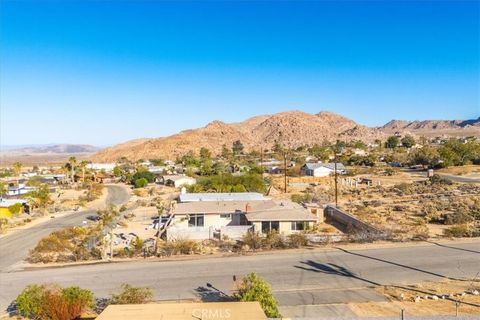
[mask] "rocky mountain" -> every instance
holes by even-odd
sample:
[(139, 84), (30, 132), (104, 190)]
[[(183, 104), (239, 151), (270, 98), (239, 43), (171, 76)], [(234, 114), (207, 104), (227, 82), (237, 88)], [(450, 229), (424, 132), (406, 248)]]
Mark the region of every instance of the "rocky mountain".
[(480, 116), (478, 119), (466, 120), (434, 120), (414, 121), (392, 120), (379, 129), (388, 134), (397, 132), (404, 133), (409, 133), (420, 136), (434, 137), (439, 136), (480, 136)]
[(247, 151), (270, 148), (276, 143), (292, 148), (304, 145), (320, 144), (325, 141), (333, 142), (338, 139), (346, 141), (359, 140), (367, 142), (372, 142), (377, 139), (385, 140), (391, 134), (397, 132), (404, 134), (408, 133), (418, 136), (423, 135), (438, 136), (445, 135), (460, 136), (475, 135), (480, 137), (480, 120), (460, 121), (415, 121), (411, 122), (394, 120), (379, 128), (372, 128), (361, 125), (347, 118), (331, 112), (321, 112), (317, 114), (311, 114), (300, 111), (291, 111), (268, 115), (264, 115), (253, 117), (242, 122), (229, 124), (216, 120), (202, 128), (183, 131), (168, 137), (135, 140), (101, 150), (92, 157), (92, 161), (105, 162), (112, 162), (124, 157), (133, 160), (157, 158), (172, 159), (192, 151), (198, 153), (201, 147), (206, 147), (216, 154), (220, 154), (223, 144), (230, 148), (235, 140), (240, 140)]
[(17, 147), (11, 146), (6, 148), (2, 148), (2, 153), (21, 154), (67, 154), (88, 153), (92, 153), (96, 152), (100, 150), (100, 148), (89, 145), (71, 144), (55, 144), (51, 145), (33, 145)]
[(204, 146), (216, 153), (220, 153), (224, 144), (230, 148), (235, 140), (240, 140), (247, 150), (259, 150), (263, 148), (270, 148), (276, 143), (291, 147), (297, 147), (303, 145), (311, 145), (325, 141), (333, 141), (340, 139), (350, 141), (360, 139), (368, 141), (385, 138), (385, 134), (381, 130), (360, 125), (351, 120), (331, 112), (321, 112), (317, 114), (311, 114), (300, 111), (292, 111), (268, 115), (257, 116), (238, 123), (228, 124), (217, 120), (200, 129), (186, 130), (172, 136), (166, 137), (133, 141), (114, 146), (100, 151), (92, 157), (92, 161), (111, 162), (123, 157), (133, 160), (155, 158), (174, 158), (179, 155), (183, 155), (190, 151), (197, 152)]

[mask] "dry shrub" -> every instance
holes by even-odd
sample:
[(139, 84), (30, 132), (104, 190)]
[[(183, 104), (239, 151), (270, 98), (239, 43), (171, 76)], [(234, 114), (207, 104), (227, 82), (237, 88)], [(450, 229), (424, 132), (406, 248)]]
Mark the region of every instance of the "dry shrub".
[(185, 239), (176, 239), (176, 240), (160, 242), (159, 247), (160, 254), (166, 256), (182, 254), (195, 254), (201, 252), (201, 246), (197, 241)]
[(303, 233), (295, 233), (288, 236), (288, 242), (290, 247), (293, 248), (298, 248), (309, 245), (308, 244), (308, 240), (305, 234)]
[(255, 250), (262, 248), (262, 238), (261, 234), (257, 231), (258, 232), (252, 231), (250, 231), (243, 235), (242, 240), (243, 244), (249, 247), (250, 249)]
[(121, 291), (117, 294), (112, 294), (111, 304), (144, 304), (152, 301), (153, 294), (152, 289), (147, 287), (135, 287), (125, 283), (121, 285)]
[(64, 262), (95, 259), (99, 256), (97, 249), (87, 249), (86, 244), (92, 230), (80, 227), (71, 227), (53, 232), (49, 235), (39, 241), (35, 248), (30, 251), (28, 261), (33, 263)]
[(261, 244), (263, 249), (283, 249), (287, 247), (288, 245), (285, 241), (283, 236), (278, 233), (278, 232), (274, 230), (272, 231), (267, 233), (265, 237), (264, 239), (263, 237)]

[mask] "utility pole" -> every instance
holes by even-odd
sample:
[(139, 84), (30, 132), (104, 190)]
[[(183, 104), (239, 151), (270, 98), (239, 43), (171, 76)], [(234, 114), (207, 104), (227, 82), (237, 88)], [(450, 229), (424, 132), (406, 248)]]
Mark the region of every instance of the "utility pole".
[(112, 260), (113, 258), (113, 228), (111, 228), (110, 231), (110, 255), (109, 260)]
[(287, 193), (287, 155), (285, 150), (284, 155), (284, 192)]
[(264, 175), (263, 162), (263, 147), (261, 147), (260, 156), (260, 163), (261, 171), (262, 179)]
[(334, 177), (335, 181), (334, 180), (335, 190), (335, 205), (337, 209), (338, 207), (338, 182), (337, 163), (337, 154), (335, 153), (334, 173)]

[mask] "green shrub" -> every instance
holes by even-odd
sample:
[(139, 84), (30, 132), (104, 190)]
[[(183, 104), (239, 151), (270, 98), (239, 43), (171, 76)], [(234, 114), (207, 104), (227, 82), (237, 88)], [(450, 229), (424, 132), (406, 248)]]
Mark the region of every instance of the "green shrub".
[(153, 294), (152, 289), (147, 287), (135, 287), (125, 283), (121, 285), (121, 291), (117, 294), (112, 294), (112, 299), (111, 304), (144, 304), (152, 301)]
[(238, 293), (234, 296), (240, 301), (258, 301), (260, 304), (265, 314), (269, 318), (280, 318), (281, 315), (278, 309), (278, 304), (271, 291), (270, 285), (266, 281), (259, 277), (258, 277), (256, 273), (250, 273), (242, 279), (242, 281), (238, 289)]
[(62, 288), (57, 285), (28, 285), (16, 299), (16, 306), (19, 313), (23, 316), (28, 318), (37, 319), (66, 320), (70, 320), (78, 318), (84, 312), (89, 308), (94, 307), (94, 299), (91, 291), (77, 287)]
[(140, 179), (144, 179), (147, 180), (148, 183), (154, 182), (155, 176), (154, 174), (148, 171), (137, 171), (133, 176), (131, 182), (132, 180), (135, 184), (136, 182), (136, 181)]
[(16, 215), (21, 213), (23, 208), (22, 204), (18, 203), (15, 204), (10, 206), (9, 205), (8, 210), (14, 215)]
[(148, 184), (148, 180), (144, 178), (140, 178), (140, 179), (135, 180), (135, 188), (143, 188), (147, 186)]
[(46, 287), (45, 285), (29, 285), (18, 295), (15, 301), (18, 312), (23, 316), (29, 318), (34, 318), (40, 315), (43, 302), (43, 298)]
[(94, 307), (94, 297), (93, 293), (89, 290), (80, 288), (81, 287), (75, 286), (71, 286), (73, 287), (69, 287), (62, 289), (62, 294), (68, 304), (72, 304), (80, 302), (79, 301), (92, 308)]

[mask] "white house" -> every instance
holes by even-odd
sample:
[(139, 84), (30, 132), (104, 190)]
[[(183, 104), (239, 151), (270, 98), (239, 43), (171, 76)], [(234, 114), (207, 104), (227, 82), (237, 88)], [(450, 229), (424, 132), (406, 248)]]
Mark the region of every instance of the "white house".
[(232, 239), (239, 239), (250, 230), (266, 233), (275, 230), (286, 235), (304, 230), (318, 221), (317, 217), (308, 210), (297, 204), (289, 201), (258, 200), (254, 201), (200, 201), (179, 203), (174, 210), (173, 224), (167, 230), (167, 239), (186, 238), (194, 240), (201, 240), (217, 238), (227, 236)]
[[(302, 174), (304, 175), (316, 177), (324, 177), (328, 176), (332, 173), (335, 172), (335, 163), (306, 163), (301, 169)], [(344, 174), (346, 173), (346, 169), (342, 163), (337, 163), (336, 166), (336, 170), (338, 174)]]
[(23, 195), (27, 193), (35, 190), (35, 188), (33, 187), (25, 186), (25, 184), (24, 183), (20, 183), (17, 185), (12, 185), (8, 186), (7, 195), (10, 196), (16, 196)]
[(107, 172), (112, 172), (116, 165), (115, 163), (90, 163), (88, 164), (87, 164), (86, 168), (98, 171), (103, 170)]
[(176, 188), (179, 188), (183, 186), (187, 186), (192, 185), (196, 183), (196, 179), (185, 175), (166, 175), (159, 177), (157, 180), (158, 183), (166, 185), (173, 186)]
[(166, 166), (150, 166), (148, 169), (149, 172), (156, 174), (160, 174), (167, 170)]

